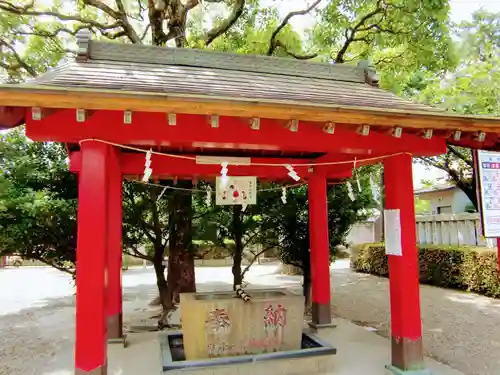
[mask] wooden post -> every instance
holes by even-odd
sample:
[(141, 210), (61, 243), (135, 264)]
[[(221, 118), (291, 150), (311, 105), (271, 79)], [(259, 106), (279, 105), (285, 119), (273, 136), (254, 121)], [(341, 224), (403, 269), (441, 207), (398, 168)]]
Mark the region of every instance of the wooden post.
[(310, 251), (311, 263), (312, 303), (312, 326), (319, 328), (331, 325), (331, 317), (330, 306), (331, 302), (330, 287), (330, 260), (328, 230), (328, 208), (326, 182), (325, 176), (313, 175), (308, 182), (309, 218)]
[(108, 242), (107, 265), (107, 310), (108, 340), (122, 342), (123, 337), (122, 318), (122, 289), (121, 285), (122, 251), (122, 175), (120, 170), (119, 159), (120, 154), (118, 149), (111, 149), (110, 154), (108, 180)]
[(388, 255), (391, 317), (392, 363), (387, 368), (396, 374), (429, 374), (425, 370), (422, 341), (422, 332), (420, 310), (419, 283), (419, 265), (416, 241), (416, 233), (412, 170), (412, 159), (410, 155), (405, 154), (387, 158), (384, 163), (385, 203), (386, 248), (389, 253), (394, 251), (395, 255)]
[(107, 333), (105, 296), (106, 292), (106, 270), (108, 241), (107, 237), (108, 223), (108, 206), (107, 202), (108, 194), (108, 171), (111, 146), (99, 142), (88, 141), (81, 144), (82, 160), (82, 166), (79, 175), (78, 226), (77, 240), (76, 283), (77, 288), (76, 305), (75, 375), (107, 375)]

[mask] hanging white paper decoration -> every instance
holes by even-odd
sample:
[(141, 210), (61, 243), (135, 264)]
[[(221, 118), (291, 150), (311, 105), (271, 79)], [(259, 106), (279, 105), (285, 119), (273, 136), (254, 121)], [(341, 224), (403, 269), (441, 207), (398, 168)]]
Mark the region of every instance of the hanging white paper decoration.
[(356, 167), (357, 163), (357, 158), (355, 158), (354, 163), (354, 168), (353, 166), (354, 172), (355, 173), (353, 173), (356, 179), (357, 187), (359, 192), (360, 192), (361, 194), (362, 190), (359, 178)]
[(379, 201), (380, 195), (379, 190), (373, 179), (373, 177), (371, 173), (370, 176), (370, 180), (369, 178), (370, 183), (372, 198), (374, 201), (378, 203)]
[(286, 204), (287, 202), (287, 194), (286, 189), (284, 186), (282, 189), (282, 194), (281, 199), (283, 204)]
[(152, 169), (149, 167), (151, 166), (151, 162), (152, 150), (150, 149), (146, 154), (145, 166), (144, 173), (142, 180), (144, 183), (148, 182), (152, 174)]
[(350, 182), (347, 182), (348, 195), (351, 200), (354, 201), (355, 201), (355, 197), (354, 193), (353, 188)]
[(289, 172), (288, 171), (288, 176), (292, 178), (295, 181), (300, 181), (300, 175), (299, 177), (297, 173), (294, 169), (293, 166), (289, 165), (285, 165), (285, 167)]
[(220, 183), (221, 181), (221, 186), (223, 189), (226, 188), (229, 182), (229, 179), (227, 175), (228, 171), (228, 162), (224, 162), (222, 163), (221, 164), (221, 173), (220, 171), (221, 176)]

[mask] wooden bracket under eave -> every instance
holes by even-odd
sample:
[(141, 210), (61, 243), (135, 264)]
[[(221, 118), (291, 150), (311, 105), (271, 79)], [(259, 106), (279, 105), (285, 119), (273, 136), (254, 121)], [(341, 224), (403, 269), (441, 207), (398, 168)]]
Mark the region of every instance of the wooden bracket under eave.
[(31, 110), (31, 119), (34, 121), (40, 121), (45, 118), (46, 118), (55, 113), (60, 111), (59, 109), (49, 108), (32, 107)]
[(83, 123), (87, 121), (92, 117), (95, 112), (96, 111), (91, 110), (81, 109), (82, 108), (78, 108), (75, 110), (76, 122), (81, 123)]

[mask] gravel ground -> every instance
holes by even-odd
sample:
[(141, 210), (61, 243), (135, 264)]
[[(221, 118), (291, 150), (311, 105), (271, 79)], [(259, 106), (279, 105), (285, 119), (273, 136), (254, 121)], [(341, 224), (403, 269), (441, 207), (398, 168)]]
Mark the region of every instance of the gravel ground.
[[(75, 316), (75, 299), (72, 295), (48, 301), (44, 307), (26, 309), (16, 313), (0, 316), (0, 375), (73, 375)], [(154, 295), (154, 288), (146, 286), (141, 286), (127, 292), (124, 296), (125, 326), (150, 324), (155, 323), (147, 318), (153, 314), (148, 305)]]
[[(427, 355), (466, 374), (475, 375), (500, 375), (500, 300), (493, 299), (473, 294), (422, 285), (420, 289), (424, 347)], [(376, 328), (379, 334), (388, 337), (390, 318), (388, 280), (374, 276), (354, 273), (347, 269), (334, 269), (332, 273), (332, 313), (339, 317), (353, 321), (360, 325)]]
[[(0, 298), (0, 375), (73, 375), (74, 319), (75, 315), (73, 291), (63, 283), (59, 273), (37, 270), (37, 284), (25, 285), (20, 290), (10, 287)], [(426, 286), (421, 286), (422, 314), (426, 354), (431, 357), (469, 375), (500, 375), (500, 301), (476, 295)], [(347, 261), (340, 261), (332, 266), (332, 311), (334, 315), (374, 329), (383, 336), (388, 336), (390, 316), (389, 307), (388, 280), (374, 276), (350, 272)], [(124, 312), (125, 326), (151, 324), (148, 318), (153, 315), (147, 304), (155, 296), (154, 275), (151, 270), (129, 270), (124, 276)], [(273, 274), (275, 266), (254, 266), (247, 279), (253, 287), (277, 286), (296, 287), (300, 289), (301, 277)], [(231, 270), (227, 267), (214, 269), (197, 269), (198, 289), (203, 290), (231, 288)], [(34, 271), (6, 270), (10, 273), (0, 273), (0, 285), (17, 285), (12, 276)], [(50, 285), (52, 289), (46, 293), (43, 285)], [(31, 295), (22, 294), (29, 286)], [(30, 282), (35, 276), (21, 278)]]
[[(2, 288), (0, 295), (0, 375), (73, 375), (74, 367), (75, 299), (73, 295), (74, 291), (69, 276), (49, 268), (0, 269), (0, 284)], [(154, 325), (156, 321), (149, 319), (160, 311), (147, 305), (153, 300), (157, 292), (153, 269), (139, 269), (128, 270), (123, 276), (124, 300), (124, 331), (128, 330), (130, 326)], [(214, 268), (204, 267), (196, 270), (197, 286), (199, 290), (232, 290), (232, 275), (230, 266)], [(276, 266), (256, 266), (249, 272), (248, 279), (254, 287), (284, 286), (295, 286), (300, 280), (279, 281), (273, 273)]]

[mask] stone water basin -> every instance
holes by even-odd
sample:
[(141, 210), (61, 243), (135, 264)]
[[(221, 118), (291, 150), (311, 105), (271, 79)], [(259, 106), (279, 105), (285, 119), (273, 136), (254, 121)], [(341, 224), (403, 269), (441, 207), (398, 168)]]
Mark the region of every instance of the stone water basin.
[(163, 360), (163, 370), (166, 375), (180, 375), (188, 373), (192, 375), (204, 375), (213, 374), (222, 375), (226, 374), (253, 375), (260, 373), (275, 375), (286, 375), (321, 374), (333, 370), (336, 349), (312, 334), (302, 333), (300, 349), (269, 353), (204, 359), (192, 360), (186, 360), (184, 349), (184, 337), (181, 331), (161, 333), (161, 349)]
[(304, 297), (296, 294), (287, 289), (245, 290), (253, 298), (248, 303), (236, 297), (234, 292), (208, 292), (188, 293), (180, 295), (180, 308), (183, 336), (183, 346), (186, 360), (190, 361), (202, 359), (272, 353), (297, 350), (301, 350), (304, 309)]

